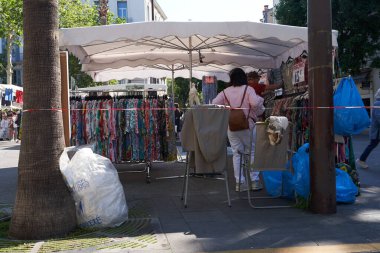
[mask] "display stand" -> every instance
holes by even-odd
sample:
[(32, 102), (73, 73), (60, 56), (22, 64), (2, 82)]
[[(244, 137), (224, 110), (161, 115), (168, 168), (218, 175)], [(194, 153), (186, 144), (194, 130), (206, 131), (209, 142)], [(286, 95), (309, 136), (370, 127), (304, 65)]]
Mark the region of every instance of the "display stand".
[[(214, 175), (223, 173), (226, 186), (228, 205), (231, 206), (230, 201), (227, 168), (227, 133), (229, 114), (229, 110), (227, 110), (223, 107), (215, 105), (200, 105), (192, 108), (185, 113), (185, 118), (181, 133), (181, 137), (182, 145), (186, 154), (186, 163), (184, 177), (184, 181), (182, 189), (182, 200), (184, 200), (184, 206), (187, 207), (187, 201), (190, 172), (190, 168), (193, 164), (194, 172), (192, 175), (195, 177), (199, 175), (203, 177), (207, 175)], [(195, 168), (199, 169), (198, 174), (196, 173)]]
[[(288, 150), (289, 136), (289, 132), (290, 124), (284, 134), (280, 143), (274, 146), (269, 143), (266, 131), (266, 123), (262, 122), (256, 122), (256, 142), (261, 144), (255, 146), (255, 158), (253, 163), (251, 163), (251, 147), (243, 153), (239, 151), (240, 157), (239, 185), (240, 187), (242, 170), (249, 185), (251, 185), (250, 171), (280, 171), (289, 170), (286, 166), (288, 159), (287, 153), (290, 153), (290, 161), (293, 153), (293, 150)], [(279, 196), (252, 197), (250, 190), (248, 188), (247, 195), (248, 202), (251, 207), (256, 209), (277, 208), (284, 208), (293, 207), (290, 205), (274, 205), (260, 206), (254, 205), (252, 200), (257, 199), (270, 199), (281, 198), (283, 191), (283, 182), (281, 185), (281, 191)], [(266, 156), (271, 157), (277, 156), (275, 160), (268, 159)], [(253, 139), (252, 132), (250, 138), (252, 144)]]
[[(146, 183), (151, 183), (151, 175), (150, 173), (153, 166), (153, 161), (149, 160), (138, 160), (134, 161), (124, 161), (114, 162), (114, 164), (145, 164), (145, 165), (144, 169), (140, 170), (131, 170), (119, 172), (120, 173), (145, 173), (145, 177)], [(107, 92), (112, 92), (117, 93), (121, 92), (129, 94), (133, 94), (135, 95), (138, 93), (142, 95), (144, 93), (140, 93), (144, 91), (136, 91), (120, 90), (114, 89), (116, 90), (110, 90)], [(90, 90), (72, 91), (70, 92), (74, 94), (77, 93), (90, 93), (105, 92), (104, 90), (100, 90), (88, 89)]]

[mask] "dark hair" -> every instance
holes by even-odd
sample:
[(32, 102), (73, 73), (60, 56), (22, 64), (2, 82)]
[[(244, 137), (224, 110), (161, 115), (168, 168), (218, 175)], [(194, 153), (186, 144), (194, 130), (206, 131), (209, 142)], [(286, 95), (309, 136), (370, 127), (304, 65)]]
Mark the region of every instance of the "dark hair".
[(253, 72), (249, 72), (247, 75), (247, 78), (250, 79), (260, 79), (260, 75), (255, 71), (251, 71)]
[(245, 85), (248, 83), (246, 74), (245, 73), (241, 68), (236, 68), (232, 70), (231, 69), (230, 76), (230, 84), (233, 86), (240, 86)]

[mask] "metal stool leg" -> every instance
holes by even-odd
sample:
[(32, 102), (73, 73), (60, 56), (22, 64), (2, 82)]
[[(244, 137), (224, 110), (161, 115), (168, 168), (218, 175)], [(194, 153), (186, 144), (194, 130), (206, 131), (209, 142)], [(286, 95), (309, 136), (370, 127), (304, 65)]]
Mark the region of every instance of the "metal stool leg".
[(184, 207), (187, 208), (187, 198), (188, 192), (189, 176), (189, 167), (188, 165), (186, 169), (185, 182), (185, 188), (184, 203)]
[(181, 200), (185, 199), (184, 198), (185, 189), (186, 185), (186, 177), (189, 164), (188, 157), (189, 159), (189, 154), (187, 151), (186, 155), (186, 159), (185, 172), (183, 178), (184, 179), (183, 184), (182, 191)]
[(224, 178), (226, 186), (227, 198), (229, 208), (230, 206), (231, 208), (231, 202), (229, 188), (227, 169), (227, 165), (226, 165), (224, 173)]

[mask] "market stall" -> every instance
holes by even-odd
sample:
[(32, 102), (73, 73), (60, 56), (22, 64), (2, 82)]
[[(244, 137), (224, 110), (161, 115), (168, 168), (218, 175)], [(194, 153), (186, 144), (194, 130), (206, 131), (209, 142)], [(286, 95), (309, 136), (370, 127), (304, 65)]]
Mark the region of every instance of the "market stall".
[[(126, 66), (133, 67), (144, 65), (165, 64), (165, 65), (184, 64), (190, 67), (190, 77), (194, 65), (201, 64), (205, 65), (210, 64), (224, 65), (229, 64), (237, 66), (251, 66), (264, 69), (279, 67), (283, 61), (287, 61), (289, 57), (295, 58), (307, 49), (307, 43), (308, 39), (307, 28), (249, 22), (152, 22), (148, 23), (136, 23), (93, 27), (60, 29), (60, 49), (68, 50), (80, 59), (82, 65), (82, 70), (87, 72), (121, 68)], [(332, 46), (337, 48), (337, 32), (332, 30)]]
[[(301, 92), (300, 87), (306, 85), (305, 78), (305, 65), (289, 64), (296, 59), (302, 59), (308, 48), (308, 35), (307, 28), (249, 22), (152, 22), (150, 23), (138, 23), (93, 27), (65, 29), (60, 29), (60, 50), (68, 50), (80, 59), (82, 66), (82, 70), (97, 76), (125, 74), (129, 68), (131, 72), (145, 68), (140, 66), (149, 66), (160, 64), (168, 66), (178, 64), (189, 66), (189, 79), (191, 80), (195, 66), (231, 66), (223, 69), (225, 74), (232, 68), (238, 66), (247, 66), (255, 68), (287, 73), (286, 78), (285, 90), (289, 93)], [(332, 46), (337, 48), (337, 32), (332, 30)], [(294, 71), (295, 67), (304, 68), (304, 75), (300, 76), (300, 71)]]

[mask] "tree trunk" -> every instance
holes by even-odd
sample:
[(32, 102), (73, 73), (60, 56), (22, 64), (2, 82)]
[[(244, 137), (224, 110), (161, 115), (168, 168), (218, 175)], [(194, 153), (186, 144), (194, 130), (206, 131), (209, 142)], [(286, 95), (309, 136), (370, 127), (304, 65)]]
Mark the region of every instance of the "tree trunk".
[(21, 239), (43, 239), (65, 235), (76, 227), (75, 207), (74, 202), (59, 170), (59, 158), (64, 147), (64, 141), (62, 117), (62, 112), (58, 110), (42, 110), (52, 108), (61, 108), (60, 69), (58, 43), (58, 0), (24, 0), (23, 8), (24, 16), (24, 110), (33, 109), (29, 111), (25, 111), (23, 115), (23, 137), (19, 161), (17, 194), (10, 227), (10, 237)]
[(6, 39), (7, 41), (6, 51), (7, 55), (7, 65), (6, 69), (7, 77), (7, 84), (12, 84), (13, 69), (12, 60), (12, 50), (13, 38), (12, 34), (9, 34)]
[(100, 0), (99, 3), (99, 12), (100, 24), (103, 25), (107, 25), (107, 21), (108, 5), (108, 0)]

